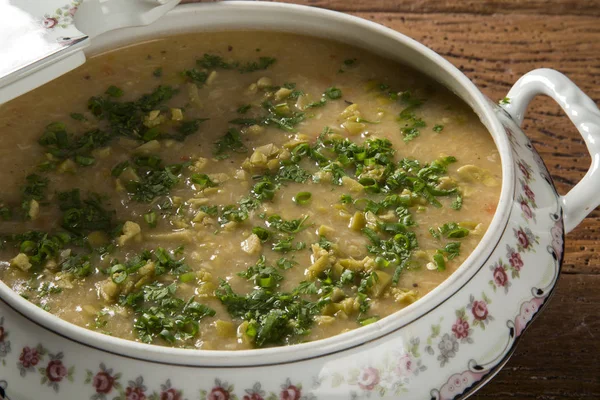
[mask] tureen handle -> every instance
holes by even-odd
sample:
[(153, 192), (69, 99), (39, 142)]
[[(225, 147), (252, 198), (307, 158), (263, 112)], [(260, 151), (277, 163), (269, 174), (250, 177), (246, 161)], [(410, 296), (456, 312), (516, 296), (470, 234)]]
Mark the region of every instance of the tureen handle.
[(561, 107), (574, 124), (585, 141), (592, 160), (590, 168), (582, 180), (565, 195), (561, 197), (566, 232), (570, 232), (592, 211), (600, 204), (600, 111), (593, 100), (580, 90), (573, 82), (560, 72), (550, 69), (536, 69), (522, 76), (511, 89), (507, 95), (508, 101), (502, 106), (519, 125), (523, 122), (524, 114), (530, 101), (538, 94), (544, 94), (554, 99)]

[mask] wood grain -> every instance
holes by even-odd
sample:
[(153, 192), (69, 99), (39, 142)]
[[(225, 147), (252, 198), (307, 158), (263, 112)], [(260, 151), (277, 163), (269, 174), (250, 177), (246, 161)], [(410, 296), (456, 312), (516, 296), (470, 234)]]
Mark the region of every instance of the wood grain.
[[(413, 13), (425, 14), (430, 13), (461, 13), (485, 15), (504, 13), (563, 15), (600, 15), (600, 0), (530, 0), (526, 1), (520, 0), (471, 0), (467, 1), (453, 0), (279, 0), (280, 2), (306, 5), (346, 12), (373, 11), (378, 12)], [(198, 2), (193, 0), (184, 1), (181, 3)], [(203, 2), (213, 2), (216, 0), (206, 0)]]
[[(442, 0), (283, 0), (293, 3), (315, 6), (347, 12), (380, 23), (414, 38), (435, 50), (459, 68), (492, 99), (502, 99), (518, 78), (532, 69), (544, 67), (557, 69), (566, 74), (598, 104), (600, 100), (600, 0), (474, 0), (464, 1)], [(500, 373), (473, 398), (477, 400), (490, 399), (525, 399), (548, 400), (571, 399), (600, 399), (600, 221), (600, 210), (596, 209), (567, 238), (563, 271), (554, 296), (549, 305), (522, 338), (514, 356)], [(590, 158), (581, 137), (557, 104), (547, 98), (535, 98), (525, 118), (524, 128), (545, 161), (560, 192), (565, 193), (579, 181), (588, 169)]]

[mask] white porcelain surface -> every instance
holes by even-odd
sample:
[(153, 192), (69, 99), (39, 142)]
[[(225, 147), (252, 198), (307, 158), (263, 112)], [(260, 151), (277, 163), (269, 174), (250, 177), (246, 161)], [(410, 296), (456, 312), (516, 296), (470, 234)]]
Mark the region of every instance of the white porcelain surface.
[[(129, 26), (146, 25), (155, 21), (180, 2), (180, 0), (10, 0), (0, 1), (0, 14), (4, 18), (0, 28), (0, 104), (31, 90), (85, 63), (84, 49), (90, 45), (90, 39), (106, 31)], [(78, 18), (85, 20), (80, 29), (76, 27)]]
[[(563, 206), (571, 229), (590, 209), (580, 212), (578, 203), (593, 208), (598, 201), (586, 187), (560, 199), (541, 159), (518, 126), (530, 98), (550, 86), (557, 100), (568, 109), (584, 135), (597, 166), (598, 109), (569, 80), (551, 71), (526, 76), (547, 79), (535, 85), (520, 81), (509, 94), (513, 101), (503, 109), (486, 99), (464, 75), (437, 54), (403, 35), (365, 20), (318, 9), (272, 3), (230, 2), (177, 7), (158, 22), (147, 27), (129, 28), (99, 36), (87, 51), (97, 51), (136, 40), (189, 30), (261, 29), (286, 30), (346, 41), (413, 66), (448, 86), (473, 107), (493, 136), (502, 158), (503, 184), (499, 208), (480, 246), (450, 279), (417, 303), (375, 324), (330, 339), (283, 348), (235, 352), (170, 349), (120, 340), (76, 327), (46, 313), (13, 293), (0, 283), (0, 385), (13, 400), (31, 400), (45, 398), (79, 399), (242, 400), (290, 400), (367, 398), (452, 399), (470, 394), (504, 364), (521, 334), (549, 298), (558, 276), (563, 252)], [(586, 177), (589, 183), (597, 180), (596, 166)]]

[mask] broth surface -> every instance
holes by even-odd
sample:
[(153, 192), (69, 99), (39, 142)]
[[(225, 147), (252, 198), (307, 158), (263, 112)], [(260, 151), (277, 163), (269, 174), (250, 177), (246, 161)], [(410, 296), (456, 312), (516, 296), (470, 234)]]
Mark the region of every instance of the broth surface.
[(493, 140), (476, 115), (456, 96), (412, 70), (359, 49), (326, 40), (281, 33), (230, 32), (181, 35), (126, 47), (90, 58), (84, 66), (0, 107), (0, 180), (2, 184), (0, 278), (20, 295), (61, 318), (86, 328), (127, 339), (180, 347), (232, 350), (298, 343), (332, 336), (376, 321), (408, 305), (429, 292), (453, 273), (476, 247), (494, 215), (500, 193), (501, 165)]

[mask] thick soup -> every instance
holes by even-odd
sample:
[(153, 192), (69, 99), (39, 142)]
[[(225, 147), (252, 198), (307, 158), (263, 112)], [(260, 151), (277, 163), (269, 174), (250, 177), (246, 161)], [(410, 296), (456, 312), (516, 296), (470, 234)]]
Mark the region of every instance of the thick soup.
[(192, 34), (148, 42), (97, 55), (77, 70), (0, 107), (0, 180), (3, 190), (0, 208), (0, 272), (2, 280), (29, 301), (69, 322), (110, 335), (148, 343), (200, 349), (245, 349), (291, 344), (325, 338), (372, 323), (418, 300), (451, 275), (474, 249), (490, 224), (499, 197), (501, 174), (499, 155), (489, 134), (472, 111), (452, 93), (407, 68), (352, 47), (320, 39), (278, 33), (232, 32)]

